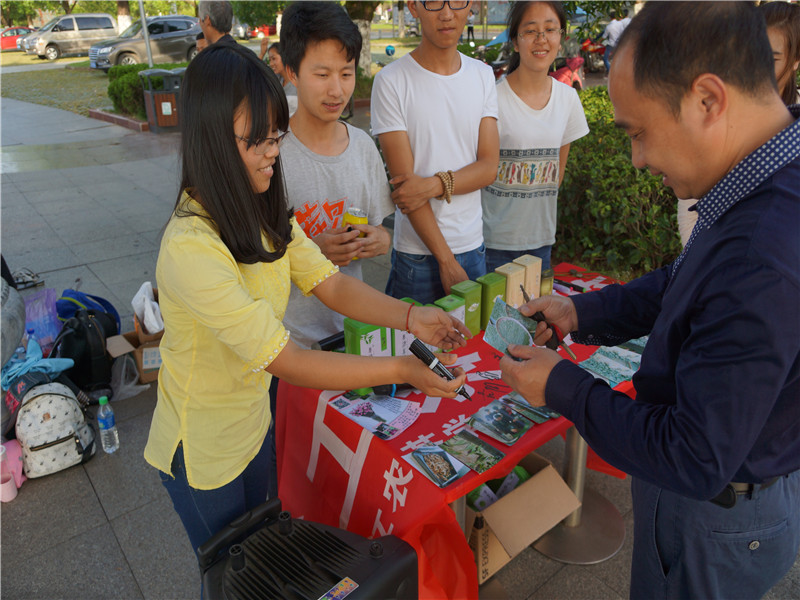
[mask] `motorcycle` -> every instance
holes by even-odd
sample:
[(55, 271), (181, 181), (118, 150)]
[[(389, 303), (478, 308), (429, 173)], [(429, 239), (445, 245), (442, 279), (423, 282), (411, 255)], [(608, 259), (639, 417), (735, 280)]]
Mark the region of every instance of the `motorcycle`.
[(579, 91), (585, 87), (584, 80), (584, 59), (581, 57), (558, 57), (553, 64), (552, 68), (548, 74), (557, 80)]
[(601, 43), (588, 38), (581, 43), (580, 50), (580, 54), (584, 61), (584, 65), (589, 72), (605, 71), (605, 66), (603, 60), (603, 56), (605, 52), (605, 46)]

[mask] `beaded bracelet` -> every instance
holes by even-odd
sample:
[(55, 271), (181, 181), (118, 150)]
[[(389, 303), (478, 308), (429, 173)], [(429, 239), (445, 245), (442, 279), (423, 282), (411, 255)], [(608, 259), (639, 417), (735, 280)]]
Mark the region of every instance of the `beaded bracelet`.
[(442, 171), (435, 174), (439, 177), (443, 185), (444, 193), (437, 199), (444, 200), (450, 204), (454, 190), (454, 178), (452, 170), (445, 171), (447, 172)]

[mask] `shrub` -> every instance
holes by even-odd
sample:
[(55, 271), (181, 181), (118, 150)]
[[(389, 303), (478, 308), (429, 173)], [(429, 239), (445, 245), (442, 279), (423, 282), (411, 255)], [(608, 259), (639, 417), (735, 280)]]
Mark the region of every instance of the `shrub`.
[[(145, 107), (142, 80), (139, 76), (139, 71), (151, 68), (145, 64), (123, 65), (112, 66), (108, 73), (109, 83), (107, 93), (109, 98), (112, 102), (115, 112), (146, 120), (146, 111)], [(175, 64), (169, 63), (153, 65), (153, 68), (170, 70), (186, 66), (188, 63)], [(151, 81), (154, 90), (163, 89), (163, 77), (152, 77)]]
[(356, 84), (354, 89), (353, 98), (359, 99), (370, 98), (374, 79), (373, 75), (367, 75), (363, 69), (359, 68), (357, 72)]
[(664, 186), (660, 177), (651, 175), (647, 170), (634, 168), (630, 159), (630, 143), (627, 135), (613, 124), (613, 109), (605, 86), (584, 89), (580, 95), (591, 133), (571, 145), (565, 177), (559, 193), (557, 239), (554, 252), (558, 257), (601, 270), (638, 275), (671, 262), (680, 252), (681, 248), (676, 219), (677, 200), (671, 189)]

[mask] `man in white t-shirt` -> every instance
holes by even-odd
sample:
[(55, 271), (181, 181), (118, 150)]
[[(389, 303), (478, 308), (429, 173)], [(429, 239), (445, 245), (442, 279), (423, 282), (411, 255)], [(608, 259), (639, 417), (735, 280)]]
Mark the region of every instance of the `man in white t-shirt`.
[(613, 57), (613, 53), (622, 34), (631, 19), (627, 17), (628, 12), (626, 8), (623, 11), (623, 18), (619, 17), (614, 10), (609, 11), (613, 21), (608, 23), (603, 34), (600, 39), (605, 41), (605, 51), (603, 57), (607, 77), (610, 68), (610, 64)]
[[(339, 4), (295, 2), (283, 15), (281, 51), (287, 78), (297, 89), (297, 109), (290, 119), (290, 130), (281, 143), (281, 160), (288, 199), (300, 227), (343, 272), (361, 279), (361, 265), (364, 259), (388, 253), (392, 238), (381, 223), (393, 210), (387, 178), (378, 150), (368, 134), (341, 121), (340, 117), (354, 91), (357, 60), (361, 49), (361, 37), (357, 27)], [(343, 316), (329, 309), (312, 295), (305, 297), (293, 286), (283, 322), (295, 343), (308, 349), (315, 342), (343, 331)], [(350, 208), (359, 209), (368, 217), (368, 224), (356, 225), (349, 231), (342, 223), (344, 213)]]
[(485, 274), (480, 189), (494, 181), (498, 166), (497, 100), (494, 77), (490, 66), (458, 53), (457, 43), (467, 21), (471, 1), (446, 1), (408, 2), (408, 8), (421, 25), (422, 41), (416, 49), (381, 70), (374, 80), (371, 105), (373, 134), (378, 136), (394, 189), (392, 199), (396, 205), (392, 266), (386, 292), (396, 298), (410, 297), (427, 304), (449, 293), (453, 284)]

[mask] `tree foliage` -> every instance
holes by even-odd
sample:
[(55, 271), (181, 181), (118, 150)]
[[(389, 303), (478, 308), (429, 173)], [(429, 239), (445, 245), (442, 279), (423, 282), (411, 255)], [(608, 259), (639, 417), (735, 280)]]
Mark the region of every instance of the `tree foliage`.
[[(602, 34), (605, 22), (609, 21), (609, 14), (613, 10), (618, 14), (622, 14), (623, 9), (628, 9), (632, 17), (633, 11), (632, 2), (615, 0), (609, 1), (605, 1), (567, 0), (562, 3), (571, 23), (576, 24), (576, 28), (580, 36), (585, 37), (597, 38)], [(579, 8), (586, 13), (586, 20), (581, 23), (574, 23), (574, 19), (570, 18), (577, 14)]]
[(288, 1), (236, 1), (232, 3), (234, 15), (240, 22), (254, 26), (275, 24), (278, 13), (283, 11), (289, 3)]
[[(2, 22), (4, 26), (19, 25), (27, 25), (36, 22), (37, 25), (44, 24), (39, 22), (49, 14), (56, 16), (64, 14), (97, 12), (110, 14), (116, 17), (119, 13), (117, 8), (121, 3), (114, 0), (5, 0), (0, 3), (0, 10), (2, 14)], [(174, 13), (196, 16), (197, 10), (196, 0), (146, 0), (145, 5), (145, 10), (148, 16), (173, 14)], [(140, 18), (138, 1), (128, 2), (131, 19)], [(263, 3), (234, 2), (234, 7), (239, 4), (261, 4)], [(262, 4), (286, 4), (278, 2), (265, 2)]]

